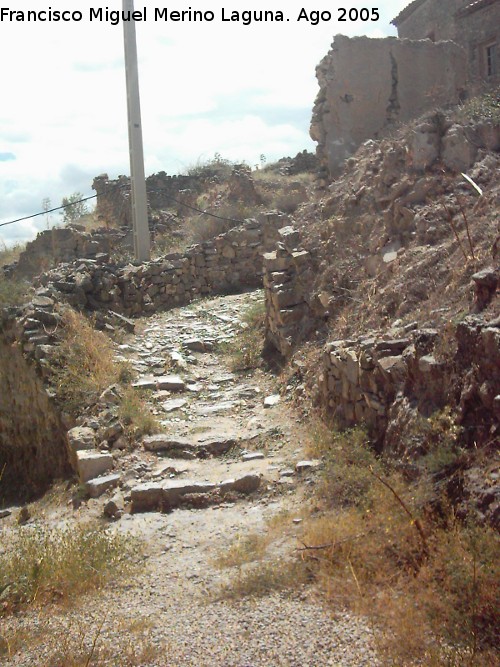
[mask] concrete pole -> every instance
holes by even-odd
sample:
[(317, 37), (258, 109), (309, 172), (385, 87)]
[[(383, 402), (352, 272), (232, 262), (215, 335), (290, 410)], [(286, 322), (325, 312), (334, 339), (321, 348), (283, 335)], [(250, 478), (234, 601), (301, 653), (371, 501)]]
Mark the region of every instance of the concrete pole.
[[(124, 31), (124, 45), (127, 97), (129, 146), (131, 178), (132, 208), (135, 257), (137, 261), (143, 262), (150, 260), (150, 238), (147, 213), (147, 200), (144, 163), (138, 73), (138, 68), (135, 21), (123, 21)], [(123, 0), (123, 12), (134, 11), (133, 0)]]

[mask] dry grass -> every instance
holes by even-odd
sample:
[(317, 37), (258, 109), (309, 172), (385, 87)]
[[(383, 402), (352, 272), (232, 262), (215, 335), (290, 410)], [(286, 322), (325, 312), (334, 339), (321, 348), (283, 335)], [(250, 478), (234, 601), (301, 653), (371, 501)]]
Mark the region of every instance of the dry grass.
[(229, 365), (232, 371), (242, 371), (258, 368), (262, 363), (262, 354), (264, 342), (265, 304), (262, 300), (252, 305), (243, 313), (240, 332), (231, 340), (221, 345), (219, 349), (228, 359)]
[(29, 289), (29, 285), (22, 280), (5, 278), (0, 271), (0, 309), (2, 308), (21, 305), (26, 299)]
[(275, 591), (284, 590), (290, 590), (302, 586), (307, 580), (307, 570), (301, 563), (288, 559), (279, 558), (271, 560), (261, 561), (254, 565), (239, 568), (238, 573), (229, 582), (222, 584), (215, 598), (219, 600), (230, 599), (237, 599), (245, 597), (263, 597)]
[(81, 411), (83, 407), (92, 404), (107, 387), (119, 381), (121, 369), (119, 364), (114, 362), (112, 343), (105, 334), (94, 329), (90, 321), (82, 315), (70, 309), (65, 309), (63, 313), (63, 320), (60, 332), (61, 339), (53, 358), (52, 375), (51, 380), (55, 388), (59, 400), (69, 412), (76, 413)]
[(256, 561), (262, 559), (265, 554), (271, 538), (270, 534), (251, 533), (247, 535), (238, 535), (233, 543), (227, 549), (221, 550), (214, 561), (214, 565), (219, 568), (241, 567), (244, 564)]
[(0, 267), (6, 266), (15, 262), (19, 259), (20, 254), (22, 253), (25, 248), (25, 244), (20, 243), (16, 243), (8, 248), (4, 242), (0, 242)]
[(70, 600), (101, 587), (118, 576), (122, 576), (130, 570), (136, 548), (129, 539), (116, 535), (112, 535), (95, 525), (82, 525), (56, 529), (30, 525), (17, 527), (9, 536), (8, 546), (0, 551), (0, 588), (4, 613), (12, 611), (22, 605), (44, 604), (51, 601)]
[(314, 500), (315, 513), (305, 522), (300, 553), (303, 563), (314, 572), (315, 579), (332, 605), (339, 608), (348, 607), (367, 616), (376, 628), (383, 664), (399, 666), (419, 664), (432, 665), (493, 665), (492, 657), (500, 645), (496, 621), (499, 611), (498, 583), (500, 579), (498, 535), (487, 527), (457, 522), (451, 511), (447, 517), (434, 517), (426, 508), (427, 485), (412, 486), (374, 457), (370, 451), (363, 455), (363, 435), (357, 430), (330, 437), (331, 454), (328, 453), (328, 437), (323, 434), (313, 451), (325, 457), (325, 473)]
[(160, 655), (165, 653), (166, 647), (159, 644), (151, 644), (150, 633), (153, 624), (150, 619), (138, 618), (131, 620), (110, 621), (107, 617), (95, 612), (89, 614), (87, 610), (84, 620), (75, 621), (57, 617), (53, 619), (40, 615), (36, 620), (36, 629), (17, 628), (0, 637), (0, 655), (11, 659), (25, 651), (31, 653), (36, 649), (39, 667), (98, 667), (106, 665), (108, 667), (144, 667), (148, 665), (157, 665)]
[(128, 386), (124, 391), (118, 411), (118, 415), (125, 428), (125, 433), (130, 440), (133, 441), (144, 435), (151, 435), (160, 431), (161, 427), (158, 421), (150, 411), (145, 400), (138, 391)]

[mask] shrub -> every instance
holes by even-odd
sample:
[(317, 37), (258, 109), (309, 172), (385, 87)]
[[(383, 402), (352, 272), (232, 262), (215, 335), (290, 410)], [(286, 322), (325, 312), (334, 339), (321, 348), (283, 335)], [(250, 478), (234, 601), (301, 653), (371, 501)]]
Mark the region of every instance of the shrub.
[[(497, 581), (500, 573), (498, 563), (498, 536), (489, 527), (458, 523), (452, 514), (446, 517), (434, 517), (424, 503), (428, 493), (426, 480), (411, 486), (396, 472), (377, 460), (367, 447), (362, 432), (357, 429), (338, 434), (320, 433), (313, 446), (316, 453), (322, 452), (325, 462), (324, 477), (315, 494), (314, 505), (317, 511), (304, 524), (300, 554), (331, 603), (341, 608), (348, 607), (369, 616), (377, 627), (380, 654), (384, 665), (475, 665), (488, 665), (500, 643), (495, 619), (498, 615)], [(453, 423), (447, 411), (434, 416), (430, 421), (431, 431), (441, 437), (454, 439)]]
[(10, 537), (7, 548), (0, 552), (0, 589), (5, 611), (11, 610), (20, 604), (30, 604), (52, 600), (74, 598), (93, 589), (99, 588), (118, 575), (122, 575), (130, 569), (132, 560), (132, 543), (122, 536), (110, 534), (97, 526), (86, 525), (54, 529), (37, 526), (18, 527)]
[(265, 303), (261, 301), (250, 306), (243, 314), (242, 318), (241, 329), (237, 335), (231, 340), (221, 345), (220, 350), (228, 357), (231, 370), (238, 371), (254, 369), (261, 365), (264, 340), (265, 308)]
[(492, 121), (495, 123), (500, 123), (500, 89), (498, 86), (495, 90), (473, 98), (467, 101), (459, 107), (456, 114), (459, 120), (465, 121), (474, 120), (472, 121), (485, 120)]

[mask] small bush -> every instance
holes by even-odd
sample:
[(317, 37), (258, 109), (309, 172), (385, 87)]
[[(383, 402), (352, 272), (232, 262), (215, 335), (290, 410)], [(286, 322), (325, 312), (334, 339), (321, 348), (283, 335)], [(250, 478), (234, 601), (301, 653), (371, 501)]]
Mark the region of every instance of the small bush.
[(70, 528), (56, 529), (28, 526), (18, 528), (9, 540), (8, 546), (0, 554), (0, 590), (5, 610), (10, 610), (21, 604), (30, 604), (52, 600), (75, 598), (84, 593), (100, 587), (118, 575), (122, 575), (131, 568), (132, 543), (121, 536), (111, 535), (99, 527), (87, 525)]
[(265, 303), (262, 301), (254, 304), (245, 311), (242, 317), (241, 330), (233, 339), (221, 345), (220, 348), (221, 352), (228, 357), (231, 370), (236, 371), (240, 371), (254, 369), (260, 366), (262, 362), (262, 355), (264, 340), (265, 310)]
[(495, 123), (500, 123), (500, 88), (485, 94), (472, 98), (459, 107), (457, 114), (458, 120), (467, 121), (471, 120), (475, 121), (484, 120), (491, 121)]
[(131, 387), (127, 387), (124, 391), (118, 412), (119, 419), (125, 425), (125, 432), (130, 440), (135, 440), (144, 435), (149, 435), (160, 432), (161, 428), (157, 420), (150, 411), (145, 401), (138, 392)]
[(459, 444), (462, 428), (456, 424), (450, 408), (449, 407), (435, 413), (421, 424), (421, 429), (424, 440), (423, 443), (425, 454), (422, 459), (422, 465), (430, 472), (437, 472), (443, 468), (453, 463), (463, 454), (463, 450)]
[(213, 159), (203, 162), (199, 161), (197, 164), (192, 166), (187, 169), (187, 175), (203, 179), (215, 179), (227, 180), (230, 176), (234, 167), (238, 164), (222, 157), (219, 153), (216, 153)]

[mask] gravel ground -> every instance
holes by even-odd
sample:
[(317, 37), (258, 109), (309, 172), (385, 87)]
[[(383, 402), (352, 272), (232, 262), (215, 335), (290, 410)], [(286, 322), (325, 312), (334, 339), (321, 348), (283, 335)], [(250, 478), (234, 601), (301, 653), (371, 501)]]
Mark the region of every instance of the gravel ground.
[[(214, 602), (213, 593), (240, 570), (236, 566), (223, 571), (214, 566), (214, 558), (238, 538), (252, 533), (260, 535), (268, 531), (268, 518), (288, 511), (283, 535), (269, 548), (281, 556), (296, 547), (299, 528), (292, 519), (300, 513), (304, 490), (314, 483), (314, 476), (293, 474), (293, 465), (303, 457), (301, 428), (285, 401), (269, 409), (263, 409), (263, 397), (274, 393), (272, 380), (261, 373), (232, 377), (215, 354), (199, 354), (188, 362), (186, 374), (201, 386), (199, 393), (185, 394), (186, 404), (176, 412), (165, 415), (165, 425), (173, 433), (182, 434), (203, 430), (231, 432), (250, 441), (251, 429), (258, 427), (263, 434), (278, 433), (267, 437), (264, 457), (248, 463), (237, 457), (171, 464), (189, 468), (199, 478), (227, 477), (251, 469), (263, 477), (262, 489), (255, 496), (202, 509), (178, 509), (170, 513), (126, 514), (109, 528), (139, 538), (145, 552), (138, 575), (81, 600), (74, 606), (54, 606), (3, 618), (0, 635), (9, 639), (10, 659), (4, 658), (4, 664), (22, 667), (89, 667), (93, 665), (180, 667), (312, 667), (377, 665), (373, 636), (362, 620), (346, 614), (332, 616), (307, 588), (287, 593), (270, 591), (266, 597)], [(134, 354), (135, 363), (147, 373), (150, 360), (161, 358), (175, 343), (190, 335), (216, 340), (233, 334), (238, 317), (246, 303), (257, 300), (258, 294), (205, 300), (198, 306), (153, 316), (141, 334), (120, 349), (123, 355)], [(56, 522), (65, 514), (71, 522), (101, 516), (105, 497), (90, 501), (76, 511), (62, 506), (45, 515), (45, 521)], [(138, 471), (137, 476), (154, 474), (156, 464), (153, 455), (138, 449), (128, 461), (126, 454), (116, 465)], [(219, 413), (205, 410), (200, 414), (200, 405), (219, 406)], [(230, 400), (234, 405), (231, 411), (224, 408)], [(280, 479), (280, 470), (288, 473)]]

